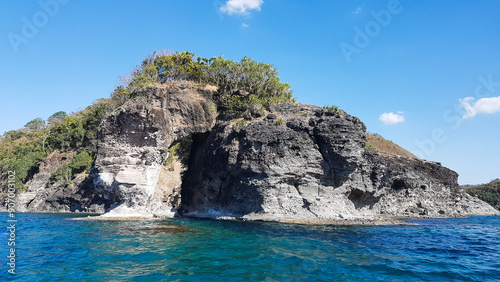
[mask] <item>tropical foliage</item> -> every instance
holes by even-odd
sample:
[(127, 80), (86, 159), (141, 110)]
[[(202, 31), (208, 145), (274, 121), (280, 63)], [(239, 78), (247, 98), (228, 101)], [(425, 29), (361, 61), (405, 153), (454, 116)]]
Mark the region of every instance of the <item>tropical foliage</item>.
[[(185, 80), (211, 84), (217, 87), (219, 95), (215, 101), (221, 111), (231, 114), (240, 115), (252, 105), (262, 105), (267, 106), (274, 103), (293, 101), (293, 96), (289, 84), (281, 82), (277, 69), (272, 65), (256, 61), (246, 56), (239, 62), (227, 59), (222, 56), (209, 58), (195, 57), (194, 53), (184, 52), (170, 54), (163, 52), (149, 55), (140, 66), (136, 67), (126, 81), (125, 85), (118, 88), (113, 95), (122, 99), (136, 88), (149, 86), (155, 83), (164, 83), (168, 81)], [(248, 93), (245, 97), (231, 95), (238, 91)]]
[(489, 183), (480, 185), (468, 186), (465, 188), (467, 193), (473, 196), (475, 196), (500, 210), (500, 179), (495, 179)]
[(25, 184), (38, 170), (39, 165), (52, 151), (77, 152), (72, 162), (64, 167), (58, 169), (51, 181), (69, 182), (75, 174), (89, 169), (96, 153), (98, 128), (103, 118), (120, 104), (112, 99), (100, 99), (82, 111), (69, 115), (61, 111), (50, 116), (46, 122), (40, 118), (35, 119), (27, 123), (23, 129), (9, 131), (0, 137), (0, 184), (2, 188), (6, 187), (7, 171), (15, 171), (16, 175), (15, 183), (17, 191), (21, 192), (25, 190)]
[[(185, 52), (175, 53), (171, 51), (160, 50), (151, 54), (127, 76), (122, 79), (123, 84), (117, 87), (108, 99), (99, 99), (83, 110), (72, 114), (61, 111), (56, 112), (46, 120), (38, 118), (27, 123), (24, 128), (7, 132), (0, 138), (0, 186), (6, 188), (7, 171), (16, 171), (16, 185), (18, 192), (24, 191), (26, 182), (38, 171), (39, 164), (53, 151), (72, 153), (74, 157), (70, 163), (62, 165), (50, 178), (50, 182), (69, 183), (76, 174), (88, 171), (96, 155), (97, 137), (100, 125), (104, 118), (127, 101), (142, 94), (141, 88), (174, 81), (185, 80), (214, 85), (218, 88), (218, 93), (209, 104), (211, 112), (218, 111), (233, 117), (239, 117), (251, 108), (260, 110), (274, 103), (293, 101), (290, 85), (280, 81), (278, 72), (274, 66), (245, 57), (238, 62), (220, 56), (210, 58), (196, 57), (193, 53)], [(182, 162), (188, 159), (188, 141), (184, 141), (170, 148), (171, 156), (177, 156)]]
[(64, 184), (69, 184), (73, 178), (76, 174), (89, 171), (93, 162), (94, 158), (91, 153), (89, 153), (86, 149), (82, 148), (78, 150), (76, 155), (72, 158), (71, 162), (62, 165), (51, 175), (49, 180), (51, 184), (56, 182)]

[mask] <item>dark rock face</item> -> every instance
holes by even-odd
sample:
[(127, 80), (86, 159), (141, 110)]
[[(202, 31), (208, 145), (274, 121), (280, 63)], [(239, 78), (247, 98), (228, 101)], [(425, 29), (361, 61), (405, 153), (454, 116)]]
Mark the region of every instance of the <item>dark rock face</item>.
[[(462, 191), (458, 186), (456, 173), (436, 163), (418, 159), (375, 153), (366, 150), (366, 127), (359, 119), (338, 110), (298, 104), (278, 104), (264, 110), (258, 107), (245, 116), (248, 120), (233, 120), (218, 114), (211, 98), (217, 95), (216, 89), (189, 82), (174, 82), (154, 88), (144, 89), (103, 121), (97, 157), (91, 172), (92, 184), (83, 176), (67, 187), (45, 187), (48, 177), (65, 160), (61, 159), (43, 169), (34, 178), (28, 192), (18, 196), (27, 211), (62, 211), (107, 212), (105, 216), (113, 217), (186, 216), (216, 218), (239, 218), (251, 220), (288, 221), (371, 220), (400, 217), (445, 217), (500, 214), (494, 208)], [(188, 167), (182, 178), (179, 165), (168, 171), (164, 164), (170, 146), (187, 137), (194, 139)]]
[(317, 109), (313, 110), (309, 107), (300, 108), (289, 105), (282, 105), (271, 110), (287, 121), (285, 126), (275, 125), (272, 120), (264, 119), (252, 121), (237, 133), (230, 123), (219, 123), (205, 140), (196, 140), (192, 160), (182, 191), (183, 213), (187, 215), (206, 216), (243, 216), (249, 214), (272, 214), (279, 215), (285, 209), (285, 215), (302, 214), (306, 216), (313, 216), (308, 207), (318, 199), (325, 188), (331, 190), (342, 185), (356, 169), (356, 163), (362, 160), (365, 126), (356, 118), (349, 116), (345, 118), (336, 117)]
[(329, 220), (348, 219), (376, 219), (382, 216), (393, 217), (435, 217), (477, 214), (496, 214), (488, 205), (463, 193), (458, 186), (456, 173), (436, 163), (396, 156), (385, 156), (364, 151), (366, 127), (360, 120), (347, 114), (331, 113), (321, 108), (287, 104), (273, 106), (270, 112), (287, 122), (284, 126), (277, 125), (272, 119), (263, 118), (250, 121), (245, 127), (235, 130), (230, 122), (220, 120), (210, 133), (196, 139), (188, 172), (182, 186), (182, 204), (181, 213), (186, 216), (205, 217), (237, 217), (246, 219), (296, 221), (311, 219)]
[(104, 196), (111, 204), (112, 211), (109, 215), (145, 216), (153, 214), (165, 216), (172, 216), (176, 213), (169, 207), (158, 208), (162, 205), (154, 196), (163, 163), (167, 156), (167, 150), (170, 145), (193, 134), (206, 132), (212, 129), (215, 119), (216, 108), (209, 101), (214, 92), (209, 89), (202, 89), (196, 84), (188, 82), (170, 83), (161, 88), (151, 88), (135, 93), (136, 98), (128, 102), (105, 119), (102, 126), (102, 135), (95, 164), (92, 173), (96, 190)]
[(369, 176), (370, 181), (363, 194), (352, 194), (355, 203), (361, 206), (365, 197), (378, 197), (371, 207), (377, 213), (398, 217), (452, 217), (477, 214), (496, 214), (490, 207), (483, 202), (463, 192), (457, 182), (458, 177), (457, 173), (444, 167), (437, 163), (418, 159), (393, 156), (389, 157), (371, 153), (365, 153), (367, 166), (362, 172), (365, 176)]

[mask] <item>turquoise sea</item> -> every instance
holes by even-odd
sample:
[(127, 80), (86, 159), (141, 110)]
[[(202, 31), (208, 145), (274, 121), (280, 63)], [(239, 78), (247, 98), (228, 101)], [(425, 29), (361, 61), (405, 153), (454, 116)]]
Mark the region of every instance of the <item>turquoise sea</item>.
[(9, 237), (8, 214), (0, 214), (2, 229), (0, 240), (1, 265), (0, 281), (121, 281), (125, 280), (142, 281), (415, 281), (500, 281), (500, 217), (478, 217), (451, 219), (411, 220), (414, 225), (392, 226), (339, 226), (303, 225), (274, 223), (185, 219), (178, 218), (158, 221), (83, 221), (71, 220), (80, 215), (70, 214), (16, 214), (17, 219), (15, 232), (16, 252), (15, 275), (8, 273)]

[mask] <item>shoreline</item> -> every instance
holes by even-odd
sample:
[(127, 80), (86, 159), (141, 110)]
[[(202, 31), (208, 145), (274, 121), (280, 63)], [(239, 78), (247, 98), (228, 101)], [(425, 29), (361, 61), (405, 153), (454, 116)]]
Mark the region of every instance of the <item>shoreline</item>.
[[(439, 219), (466, 218), (476, 216), (500, 216), (500, 215), (483, 214), (469, 215), (450, 217), (393, 217), (381, 216), (378, 218), (363, 218), (341, 219), (302, 218), (257, 218), (226, 216), (215, 217), (203, 216), (174, 216), (170, 217), (162, 216), (128, 216), (126, 215), (110, 217), (105, 214), (77, 212), (15, 212), (19, 214), (62, 214), (73, 215), (77, 216), (72, 218), (69, 220), (86, 221), (158, 221), (175, 218), (180, 219), (199, 219), (206, 220), (255, 222), (285, 223), (307, 225), (326, 225), (349, 226), (369, 226), (392, 225), (416, 225), (418, 224), (406, 222), (412, 220)], [(8, 213), (0, 210), (0, 214), (4, 213)]]
[(71, 220), (90, 221), (159, 221), (169, 219), (193, 219), (206, 220), (229, 221), (256, 222), (281, 223), (308, 225), (326, 225), (349, 226), (370, 226), (393, 225), (419, 225), (417, 224), (408, 222), (406, 221), (413, 220), (440, 219), (467, 218), (477, 216), (500, 216), (498, 215), (467, 215), (469, 216), (451, 217), (429, 217), (387, 218), (365, 219), (361, 218), (353, 219), (295, 219), (289, 218), (285, 219), (281, 218), (273, 219), (253, 219), (233, 217), (200, 217), (186, 216), (164, 217), (146, 217), (128, 216), (112, 217), (92, 216), (71, 218)]

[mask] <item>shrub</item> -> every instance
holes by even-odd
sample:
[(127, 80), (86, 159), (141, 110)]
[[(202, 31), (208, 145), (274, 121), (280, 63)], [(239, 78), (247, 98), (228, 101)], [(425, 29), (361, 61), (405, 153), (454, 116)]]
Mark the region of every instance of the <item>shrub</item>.
[(248, 123), (248, 121), (244, 119), (241, 119), (237, 121), (233, 126), (233, 130), (234, 130), (239, 133), (243, 127), (245, 127)]
[(337, 106), (333, 106), (325, 105), (323, 108), (327, 110), (330, 113), (335, 113), (337, 112), (339, 108)]
[(143, 74), (134, 78), (134, 79), (129, 85), (130, 88), (140, 88), (150, 86), (155, 82), (155, 80), (148, 76)]
[(49, 179), (49, 183), (53, 184), (56, 183), (66, 184), (70, 184), (73, 176), (72, 171), (68, 164), (63, 164), (53, 173), (51, 175)]
[(113, 92), (111, 95), (111, 99), (112, 99), (122, 104), (128, 100), (130, 99), (130, 92), (123, 86), (118, 86)]
[(345, 112), (341, 109), (340, 110), (337, 106), (333, 106), (325, 105), (323, 108), (329, 113), (330, 113), (339, 117), (343, 117), (345, 116)]
[(233, 115), (237, 117), (241, 116), (246, 109), (247, 109), (247, 105), (240, 97), (236, 96), (227, 96), (220, 101), (220, 106), (219, 108), (226, 113)]
[(75, 116), (65, 116), (61, 122), (56, 124), (50, 128), (49, 134), (46, 142), (50, 147), (52, 149), (58, 149), (63, 151), (67, 151), (72, 149), (77, 148), (82, 146), (86, 131), (85, 130), (81, 119)]
[(27, 135), (27, 133), (21, 130), (13, 130), (5, 132), (4, 137), (5, 140), (9, 140), (14, 141), (19, 139)]
[(220, 56), (209, 60), (207, 69), (208, 75), (208, 82), (217, 86), (224, 95), (229, 95), (238, 89), (247, 91), (251, 94), (255, 95), (261, 103), (266, 104), (281, 102), (290, 102), (292, 98), (292, 93), (290, 90), (290, 84), (280, 82), (278, 71), (274, 66), (260, 62), (255, 61), (249, 57), (245, 57), (238, 63)]
[(212, 115), (216, 113), (217, 111), (217, 107), (215, 103), (213, 101), (209, 100), (207, 102), (207, 107), (208, 113)]
[(26, 128), (30, 130), (37, 130), (41, 129), (45, 127), (45, 122), (44, 120), (40, 118), (36, 118), (26, 124), (25, 127)]
[(63, 111), (58, 111), (50, 116), (47, 120), (49, 125), (62, 121), (62, 120), (66, 115), (67, 117), (67, 113)]
[(204, 71), (205, 67), (209, 60), (199, 57), (195, 62), (193, 53), (185, 52), (177, 53), (169, 55), (161, 55), (157, 56), (155, 52), (143, 62), (143, 69), (151, 78), (155, 78), (159, 82), (163, 82), (173, 80), (183, 80), (204, 81), (205, 74)]
[(190, 154), (193, 141), (191, 137), (188, 137), (183, 139), (171, 146), (168, 150), (169, 154), (166, 161), (165, 162), (166, 165), (170, 167), (172, 166), (175, 160), (179, 160), (180, 161), (182, 165), (187, 166), (189, 161)]
[(368, 145), (365, 145), (365, 150), (376, 153), (378, 152), (378, 149), (374, 146), (370, 144), (366, 144)]
[(68, 165), (68, 167), (72, 169), (72, 174), (84, 172), (82, 171), (89, 171), (94, 160), (94, 159), (89, 153), (86, 149), (80, 149), (78, 153), (74, 156), (72, 160)]
[(279, 126), (285, 126), (286, 124), (286, 123), (283, 119), (279, 118), (281, 119), (277, 119), (274, 123), (274, 125)]

